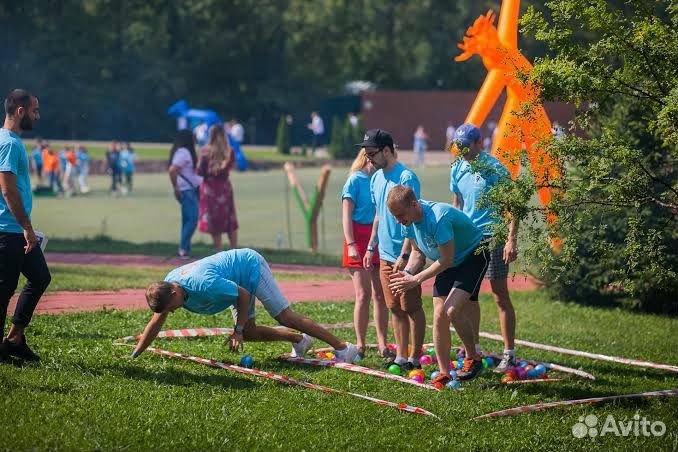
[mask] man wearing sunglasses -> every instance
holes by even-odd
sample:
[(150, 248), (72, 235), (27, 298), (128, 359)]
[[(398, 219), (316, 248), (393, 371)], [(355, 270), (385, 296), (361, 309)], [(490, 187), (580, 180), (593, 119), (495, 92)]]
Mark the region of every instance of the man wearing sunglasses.
[[(397, 295), (389, 289), (390, 275), (402, 271), (409, 259), (410, 241), (403, 237), (402, 229), (387, 208), (387, 197), (392, 188), (399, 185), (409, 186), (419, 196), (420, 184), (416, 174), (398, 161), (392, 136), (384, 129), (371, 129), (366, 132), (363, 142), (356, 145), (365, 148), (367, 158), (377, 170), (370, 180), (370, 188), (372, 200), (376, 207), (376, 213), (369, 243), (363, 262), (366, 269), (370, 268), (375, 246), (379, 245), (380, 265), (380, 278), (386, 302), (393, 315), (393, 325), (397, 348), (397, 356), (393, 361), (389, 361), (386, 366), (397, 364), (404, 370), (410, 370), (421, 367), (419, 360), (425, 332), (425, 315), (422, 308), (421, 287), (416, 287)], [(417, 267), (412, 270), (418, 272), (425, 262), (419, 262)], [(410, 333), (413, 339), (410, 343)]]

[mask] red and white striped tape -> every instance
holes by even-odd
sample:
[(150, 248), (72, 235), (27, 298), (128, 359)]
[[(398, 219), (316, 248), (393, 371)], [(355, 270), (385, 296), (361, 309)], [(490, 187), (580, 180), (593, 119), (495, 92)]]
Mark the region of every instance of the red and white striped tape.
[[(561, 372), (576, 375), (586, 379), (595, 380), (594, 376), (586, 372), (568, 367), (556, 364), (538, 361), (529, 359), (515, 357), (516, 361), (523, 361), (533, 365), (541, 364), (547, 369)], [(483, 352), (483, 356), (490, 357), (497, 360), (501, 360), (502, 356), (498, 354), (491, 352)], [(424, 347), (433, 347), (435, 344), (430, 343), (422, 345)], [(455, 348), (460, 349), (460, 346)]]
[[(368, 396), (334, 389), (327, 387), (315, 384), (297, 380), (281, 375), (250, 368), (227, 364), (223, 362), (197, 357), (150, 347), (145, 350), (161, 355), (195, 362), (213, 367), (264, 378), (292, 385), (302, 386), (308, 389), (312, 389), (332, 393), (349, 395), (372, 402), (379, 405), (391, 407), (405, 412), (431, 416), (438, 418), (436, 415), (424, 409), (406, 404), (398, 404)], [(130, 344), (124, 344), (114, 343), (113, 346), (121, 346), (134, 347)]]
[(504, 382), (486, 383), (478, 385), (481, 388), (489, 388), (502, 386), (507, 385), (522, 385), (527, 384), (542, 383), (561, 382), (566, 380), (559, 378), (547, 378), (543, 379), (519, 380), (513, 380)]
[(634, 394), (611, 396), (591, 398), (552, 402), (529, 405), (503, 410), (490, 413), (479, 416), (473, 418), (473, 420), (477, 420), (500, 417), (545, 409), (562, 406), (566, 406), (584, 404), (592, 404), (605, 402), (627, 398), (635, 398), (658, 397), (669, 396), (678, 397), (678, 390), (662, 390), (657, 391)]
[(293, 357), (289, 355), (281, 355), (277, 359), (288, 362), (299, 363), (324, 367), (332, 367), (382, 378), (398, 381), (403, 383), (410, 384), (423, 388), (438, 391), (433, 385), (422, 383), (382, 371), (373, 369), (366, 367), (353, 364), (337, 362), (330, 360), (315, 359), (309, 358)]

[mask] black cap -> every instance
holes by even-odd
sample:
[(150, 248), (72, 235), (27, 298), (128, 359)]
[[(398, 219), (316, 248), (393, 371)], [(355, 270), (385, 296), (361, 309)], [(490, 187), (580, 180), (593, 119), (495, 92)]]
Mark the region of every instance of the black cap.
[(365, 147), (373, 147), (382, 148), (386, 146), (391, 147), (389, 148), (394, 149), (393, 139), (390, 133), (382, 129), (370, 129), (365, 133), (363, 142), (357, 144), (354, 146)]

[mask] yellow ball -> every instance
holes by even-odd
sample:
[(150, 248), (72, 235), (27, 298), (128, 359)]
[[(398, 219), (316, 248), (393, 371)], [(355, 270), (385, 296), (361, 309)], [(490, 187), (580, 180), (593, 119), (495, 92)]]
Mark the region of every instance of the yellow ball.
[(331, 352), (327, 352), (326, 355), (325, 354), (327, 360), (331, 360), (335, 358), (335, 355)]
[(419, 369), (416, 369), (409, 372), (408, 377), (409, 378), (411, 379), (413, 376), (418, 375), (424, 377), (424, 375), (423, 371)]

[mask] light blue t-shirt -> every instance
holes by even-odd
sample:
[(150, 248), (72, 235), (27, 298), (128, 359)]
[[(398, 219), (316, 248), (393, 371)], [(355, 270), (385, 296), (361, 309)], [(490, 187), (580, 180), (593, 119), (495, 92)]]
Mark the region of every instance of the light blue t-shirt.
[(177, 283), (187, 292), (188, 296), (183, 307), (189, 311), (201, 314), (216, 314), (236, 304), (238, 296), (238, 285), (252, 294), (256, 291), (260, 278), (260, 267), (263, 257), (254, 250), (243, 248), (221, 252), (175, 269), (166, 276), (165, 281)]
[(500, 161), (486, 152), (481, 152), (478, 157), (478, 172), (472, 172), (471, 163), (461, 157), (452, 165), (450, 179), (450, 191), (461, 195), (463, 202), (463, 211), (486, 236), (491, 234), (490, 226), (499, 220), (495, 215), (492, 208), (482, 209), (478, 207), (478, 202), (487, 191), (502, 179), (510, 177), (510, 173)]
[(31, 156), (34, 161), (36, 165), (41, 166), (43, 162), (42, 155), (42, 151), (38, 148), (34, 148), (31, 153)]
[(80, 163), (84, 163), (89, 161), (89, 156), (88, 152), (85, 152), (79, 149), (77, 150), (76, 151), (76, 156), (78, 160)]
[(370, 189), (373, 203), (376, 207), (379, 217), (378, 232), (379, 250), (380, 258), (391, 262), (395, 262), (401, 253), (404, 238), (402, 234), (402, 228), (387, 208), (387, 197), (392, 187), (399, 185), (410, 186), (418, 199), (420, 195), (420, 184), (416, 174), (401, 163), (399, 161), (391, 170), (386, 173), (382, 170), (378, 170), (372, 177), (370, 183)]
[[(29, 169), (29, 164), (28, 155), (24, 145), (19, 136), (7, 129), (0, 128), (0, 172), (10, 172), (16, 175), (16, 183), (22, 204), (29, 218), (32, 210), (32, 196)], [(4, 198), (4, 196), (0, 196), (0, 232), (23, 233), (23, 229), (19, 224), (14, 216), (10, 211)]]
[(135, 155), (127, 149), (123, 149), (120, 153), (120, 158), (119, 160), (121, 169), (124, 173), (129, 174), (134, 173), (134, 165)]
[(68, 161), (66, 155), (66, 151), (64, 150), (60, 150), (58, 153), (58, 157), (60, 162), (62, 171), (66, 172), (65, 171), (67, 166)]
[(370, 177), (360, 169), (350, 175), (343, 188), (341, 196), (342, 201), (345, 199), (351, 199), (354, 205), (352, 220), (362, 225), (372, 224), (375, 216), (375, 207), (372, 201), (370, 190)]
[(415, 241), (418, 248), (431, 260), (436, 260), (440, 258), (439, 246), (454, 239), (454, 258), (453, 267), (460, 265), (478, 245), (483, 237), (482, 233), (464, 213), (449, 204), (444, 203), (419, 200), (423, 213), (421, 222), (402, 227), (404, 236)]

